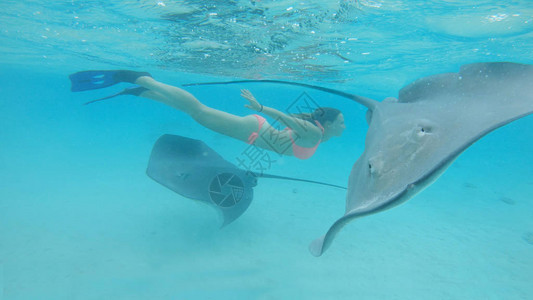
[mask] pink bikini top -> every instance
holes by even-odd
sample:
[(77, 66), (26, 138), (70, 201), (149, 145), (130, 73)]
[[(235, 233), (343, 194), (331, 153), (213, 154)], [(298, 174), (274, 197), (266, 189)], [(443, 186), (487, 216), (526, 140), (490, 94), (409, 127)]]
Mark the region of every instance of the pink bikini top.
[[(303, 160), (309, 158), (315, 154), (317, 148), (321, 141), (321, 138), (314, 147), (309, 148), (303, 147), (296, 145), (296, 144), (292, 136), (292, 129), (288, 128), (285, 129), (290, 131), (290, 137), (292, 144), (293, 155), (298, 158)], [(321, 129), (322, 133), (324, 133), (324, 129), (322, 125), (316, 120), (315, 119), (315, 124)]]

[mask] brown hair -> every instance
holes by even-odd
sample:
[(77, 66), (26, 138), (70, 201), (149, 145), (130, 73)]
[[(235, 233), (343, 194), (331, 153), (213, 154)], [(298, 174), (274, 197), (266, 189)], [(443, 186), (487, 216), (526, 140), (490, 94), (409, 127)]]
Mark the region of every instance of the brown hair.
[(311, 113), (308, 113), (292, 114), (293, 117), (299, 118), (314, 123), (313, 121), (318, 121), (321, 125), (326, 124), (324, 123), (328, 121), (330, 122), (334, 122), (338, 116), (341, 112), (341, 111), (335, 108), (327, 107), (320, 107), (316, 109)]

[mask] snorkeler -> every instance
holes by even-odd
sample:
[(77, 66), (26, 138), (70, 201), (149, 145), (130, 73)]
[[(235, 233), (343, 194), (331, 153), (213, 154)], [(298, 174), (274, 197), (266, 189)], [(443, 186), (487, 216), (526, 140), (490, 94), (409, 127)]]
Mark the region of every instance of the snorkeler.
[[(287, 126), (284, 130), (277, 130), (267, 122), (265, 118), (257, 114), (248, 115), (243, 117), (235, 115), (209, 107), (203, 104), (191, 94), (185, 90), (156, 81), (149, 73), (124, 70), (112, 70), (110, 71), (84, 71), (70, 75), (72, 86), (71, 90), (75, 92), (103, 88), (122, 82), (127, 82), (139, 85), (139, 87), (129, 88), (117, 94), (90, 102), (102, 100), (121, 95), (134, 95), (158, 101), (184, 112), (190, 116), (201, 125), (216, 132), (283, 155), (292, 155), (301, 159), (308, 159), (314, 154), (319, 144), (328, 140), (332, 137), (341, 135), (345, 128), (343, 113), (334, 108), (322, 107), (308, 114), (299, 114), (289, 115), (270, 107), (265, 106), (258, 102), (249, 90), (241, 89), (241, 96), (250, 101), (245, 107), (268, 116)], [(293, 147), (287, 147), (289, 140)]]

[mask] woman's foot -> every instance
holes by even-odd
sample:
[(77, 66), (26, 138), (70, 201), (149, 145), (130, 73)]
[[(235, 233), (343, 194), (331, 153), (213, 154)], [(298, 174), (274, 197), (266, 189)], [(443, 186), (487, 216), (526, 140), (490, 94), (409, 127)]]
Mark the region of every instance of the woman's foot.
[(115, 81), (119, 82), (123, 82), (134, 83), (140, 77), (145, 76), (152, 77), (150, 73), (146, 72), (139, 72), (127, 70), (117, 70), (113, 77)]

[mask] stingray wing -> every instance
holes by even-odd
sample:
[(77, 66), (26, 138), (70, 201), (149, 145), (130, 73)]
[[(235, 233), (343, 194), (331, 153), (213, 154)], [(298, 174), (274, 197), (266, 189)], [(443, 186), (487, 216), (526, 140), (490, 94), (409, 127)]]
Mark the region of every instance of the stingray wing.
[[(496, 92), (500, 90), (506, 90), (506, 92), (511, 94), (526, 91), (532, 89), (528, 83), (531, 79), (531, 75), (533, 71), (533, 65), (504, 62), (489, 62), (487, 63), (476, 63), (463, 65), (458, 73), (446, 73), (429, 76), (418, 79), (401, 89), (399, 93), (399, 101), (403, 103), (412, 102), (429, 101), (439, 95), (461, 94), (470, 95), (474, 95), (488, 91)], [(502, 102), (496, 98), (495, 103)]]
[[(435, 165), (445, 163), (458, 155), (480, 138), (492, 131), (513, 121), (533, 113), (533, 65), (502, 62), (493, 63), (478, 63), (462, 66), (460, 72), (441, 74), (422, 78), (403, 88), (399, 94), (399, 103), (411, 108), (411, 111), (402, 111), (401, 114), (412, 116), (412, 118), (426, 119), (440, 128), (439, 141), (434, 142), (438, 148), (432, 150)], [(397, 110), (405, 110), (401, 105), (397, 105)], [(398, 113), (393, 110), (390, 114)]]

